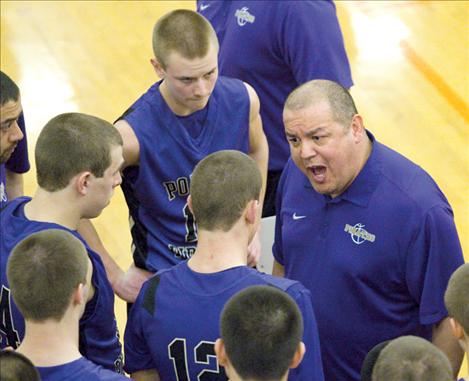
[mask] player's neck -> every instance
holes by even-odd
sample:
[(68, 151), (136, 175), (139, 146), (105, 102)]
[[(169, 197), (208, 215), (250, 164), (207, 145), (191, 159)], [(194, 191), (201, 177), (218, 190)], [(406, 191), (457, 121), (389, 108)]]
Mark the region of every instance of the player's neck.
[(35, 323), (30, 321), (26, 321), (25, 332), (25, 337), (22, 343), (18, 349), (18, 351), (28, 357), (35, 365), (44, 367), (61, 365), (79, 359), (81, 355), (78, 348), (78, 338), (79, 338), (77, 317), (68, 316), (63, 318), (60, 322), (50, 320), (43, 323)]
[(220, 271), (239, 266), (247, 265), (247, 255), (248, 239), (247, 235), (240, 231), (240, 229), (234, 228), (227, 232), (219, 231), (212, 232), (203, 230), (199, 231), (198, 238), (197, 248), (194, 254), (188, 263), (189, 267), (196, 272), (207, 273), (211, 273)]
[(40, 188), (38, 188), (35, 195), (30, 202), (25, 205), (24, 213), (27, 218), (31, 220), (44, 222), (55, 223), (73, 230), (76, 230), (81, 218), (80, 211), (76, 208), (72, 207), (75, 203), (71, 201), (69, 197), (67, 197), (67, 189), (55, 192), (48, 192)]

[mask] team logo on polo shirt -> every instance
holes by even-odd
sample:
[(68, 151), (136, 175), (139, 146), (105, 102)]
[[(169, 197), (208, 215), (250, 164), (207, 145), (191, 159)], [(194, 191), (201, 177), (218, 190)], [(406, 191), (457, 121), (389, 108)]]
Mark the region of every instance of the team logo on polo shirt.
[(235, 17), (237, 18), (237, 22), (239, 26), (243, 26), (247, 23), (254, 23), (256, 17), (248, 12), (248, 7), (244, 7), (235, 11)]
[(365, 224), (358, 223), (353, 226), (346, 224), (344, 228), (344, 231), (350, 234), (353, 242), (358, 245), (361, 244), (366, 241), (373, 242), (374, 242), (376, 237), (375, 235), (370, 233), (364, 229)]

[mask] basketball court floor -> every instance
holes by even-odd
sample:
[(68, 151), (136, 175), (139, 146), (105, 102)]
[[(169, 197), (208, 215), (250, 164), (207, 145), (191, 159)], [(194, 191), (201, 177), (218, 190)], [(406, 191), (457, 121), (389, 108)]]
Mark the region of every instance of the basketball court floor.
[[(336, 5), (355, 82), (352, 92), (367, 127), (380, 141), (397, 150), (420, 165), (433, 176), (452, 205), (466, 260), (469, 261), (469, 43), (469, 1), (337, 1)], [(157, 79), (151, 65), (151, 33), (154, 22), (167, 11), (178, 8), (196, 9), (193, 1), (1, 1), (1, 69), (12, 77), (20, 86), (27, 125), (32, 170), (25, 177), (25, 191), (28, 196), (35, 192), (34, 145), (40, 130), (51, 117), (64, 112), (78, 111), (98, 116), (112, 122)], [(104, 244), (121, 266), (126, 267), (131, 263), (127, 210), (122, 194), (119, 188), (110, 205), (95, 222)], [(116, 302), (117, 318), (122, 333), (126, 317), (124, 302)]]

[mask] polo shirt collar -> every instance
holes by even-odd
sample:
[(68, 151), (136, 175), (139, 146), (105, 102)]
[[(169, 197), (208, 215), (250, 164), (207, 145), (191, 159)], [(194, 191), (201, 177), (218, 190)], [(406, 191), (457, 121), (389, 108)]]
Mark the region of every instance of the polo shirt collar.
[(380, 166), (378, 156), (379, 158), (379, 143), (375, 141), (374, 136), (368, 131), (366, 131), (367, 135), (372, 143), (372, 147), (370, 155), (361, 171), (344, 193), (334, 198), (323, 194), (326, 203), (340, 203), (342, 200), (350, 202), (362, 207), (366, 207), (368, 204), (378, 184), (379, 180)]

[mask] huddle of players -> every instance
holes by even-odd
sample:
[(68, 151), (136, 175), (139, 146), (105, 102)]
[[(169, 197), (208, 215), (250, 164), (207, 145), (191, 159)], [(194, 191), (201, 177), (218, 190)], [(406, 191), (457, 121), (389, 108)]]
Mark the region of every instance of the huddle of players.
[[(266, 183), (267, 147), (259, 116), (259, 101), (252, 88), (240, 81), (217, 76), (218, 41), (206, 19), (191, 11), (175, 11), (158, 20), (154, 32), (155, 70), (163, 80), (151, 87), (116, 123), (117, 130), (104, 120), (81, 114), (63, 114), (51, 120), (42, 131), (36, 147), (38, 190), (32, 199), (23, 197), (13, 200), (2, 209), (2, 252), (12, 252), (8, 269), (8, 281), (2, 270), (2, 300), (3, 316), (2, 343), (15, 347), (22, 341), (19, 351), (31, 359), (44, 379), (58, 377), (118, 379), (123, 377), (97, 367), (88, 360), (114, 371), (121, 371), (120, 347), (113, 311), (113, 291), (99, 253), (93, 251), (77, 231), (81, 219), (95, 218), (109, 202), (114, 187), (121, 183), (120, 170), (124, 170), (124, 191), (133, 221), (134, 260), (137, 267), (159, 273), (144, 284), (130, 313), (124, 339), (126, 352), (126, 369), (136, 380), (181, 379), (281, 380), (324, 380), (317, 326), (309, 291), (298, 282), (259, 273), (246, 265), (256, 262), (256, 248), (247, 248), (256, 238)], [(57, 348), (57, 353), (43, 357), (34, 339), (45, 333), (39, 343), (48, 348)], [(58, 304), (47, 311), (53, 290), (63, 294), (52, 298)], [(161, 159), (176, 151), (177, 160), (161, 163)], [(164, 214), (154, 206), (170, 202)], [(191, 39), (184, 49), (177, 36)], [(71, 262), (77, 265), (75, 277), (70, 276)], [(67, 331), (68, 340), (53, 341)], [(199, 31), (188, 37), (184, 30)], [(57, 259), (54, 255), (68, 256), (68, 260)], [(10, 289), (16, 303), (10, 303)], [(217, 324), (222, 315), (221, 332)]]

